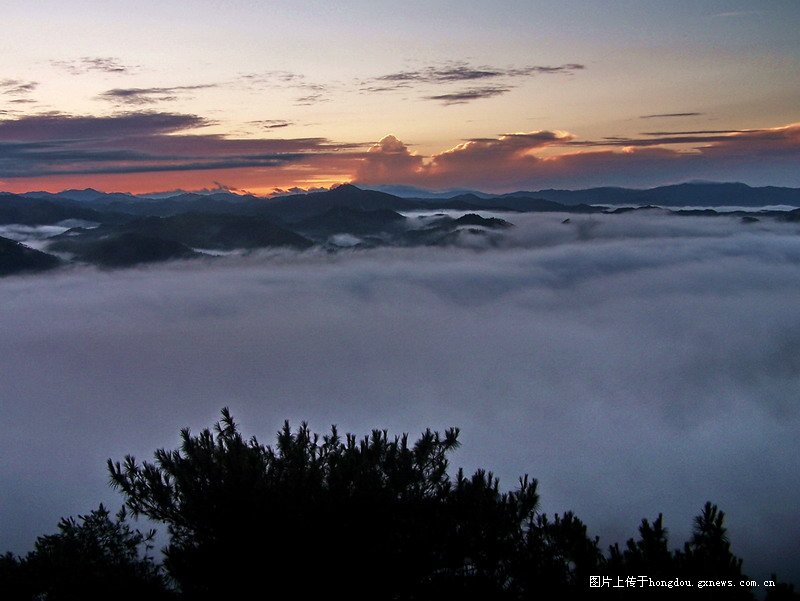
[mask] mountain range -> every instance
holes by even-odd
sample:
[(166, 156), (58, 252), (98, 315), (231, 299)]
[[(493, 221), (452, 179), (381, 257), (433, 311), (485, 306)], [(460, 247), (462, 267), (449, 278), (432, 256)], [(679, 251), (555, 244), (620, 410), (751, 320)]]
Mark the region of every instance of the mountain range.
[(408, 186), (378, 186), (376, 189), (403, 197), (430, 201), (447, 200), (457, 196), (470, 195), (485, 199), (533, 198), (551, 201), (566, 205), (586, 204), (591, 205), (654, 205), (666, 207), (678, 207), (695, 206), (699, 207), (730, 206), (754, 207), (776, 205), (800, 206), (800, 189), (770, 186), (754, 187), (741, 183), (690, 182), (647, 189), (637, 189), (618, 187), (601, 187), (577, 190), (545, 189), (533, 191), (519, 191), (503, 194), (490, 194), (483, 192), (466, 190), (435, 192)]
[[(495, 244), (512, 224), (504, 219), (477, 215), (478, 210), (508, 214), (535, 212), (583, 213), (615, 213), (657, 207), (768, 206), (775, 205), (800, 206), (800, 190), (787, 188), (754, 188), (741, 184), (692, 183), (642, 190), (607, 188), (571, 191), (551, 190), (494, 195), (468, 192), (442, 198), (409, 198), (346, 184), (327, 191), (267, 198), (228, 192), (198, 193), (178, 192), (165, 198), (141, 197), (123, 193), (106, 193), (91, 189), (0, 195), (0, 234), (10, 227), (50, 228), (34, 249), (7, 238), (0, 238), (0, 275), (46, 269), (67, 263), (87, 263), (109, 268), (267, 248), (307, 249), (316, 246), (332, 252), (344, 247), (370, 248), (378, 246), (471, 245), (470, 239)], [(749, 223), (764, 217), (800, 221), (800, 208), (793, 211), (762, 210), (757, 213), (728, 212)], [(692, 208), (671, 211), (680, 215), (718, 215), (714, 209)], [(462, 213), (456, 219), (445, 212)]]

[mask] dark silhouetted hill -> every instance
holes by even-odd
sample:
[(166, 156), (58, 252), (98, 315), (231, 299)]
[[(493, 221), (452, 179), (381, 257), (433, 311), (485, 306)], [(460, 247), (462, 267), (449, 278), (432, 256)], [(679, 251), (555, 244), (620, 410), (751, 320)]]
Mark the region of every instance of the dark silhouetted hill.
[(65, 249), (63, 244), (54, 246), (60, 250), (68, 250), (73, 253), (77, 259), (103, 267), (126, 267), (148, 263), (162, 262), (171, 260), (196, 258), (202, 256), (188, 247), (178, 242), (153, 237), (134, 233), (120, 233), (97, 239), (92, 239), (70, 244)]
[(685, 183), (642, 190), (610, 187), (604, 187), (581, 190), (541, 190), (533, 192), (517, 192), (501, 196), (500, 198), (532, 196), (568, 205), (585, 204), (595, 204), (618, 205), (622, 204), (639, 205), (656, 205), (669, 207), (692, 206), (745, 206), (750, 207), (774, 205), (800, 206), (800, 189), (768, 186), (764, 187), (752, 187), (742, 183)]
[(390, 209), (365, 210), (343, 206), (334, 206), (321, 215), (317, 215), (292, 224), (293, 228), (302, 233), (312, 235), (330, 235), (338, 233), (350, 233), (359, 235), (395, 231), (406, 223), (406, 217)]
[(29, 198), (50, 199), (63, 199), (81, 202), (90, 202), (103, 200), (108, 201), (112, 199), (116, 199), (129, 200), (135, 198), (133, 195), (124, 193), (106, 193), (90, 188), (81, 190), (73, 189), (66, 190), (56, 193), (37, 191), (25, 193), (24, 196)]
[(800, 222), (800, 209), (795, 209), (797, 210), (790, 211), (779, 215), (778, 218), (783, 221), (790, 222)]
[(313, 217), (322, 215), (334, 208), (345, 208), (363, 211), (374, 211), (378, 210), (401, 211), (417, 210), (421, 207), (420, 203), (405, 199), (385, 193), (361, 189), (351, 185), (343, 185), (329, 191), (279, 197), (268, 201), (259, 205), (256, 210), (277, 217), (286, 222), (298, 222)]
[(511, 223), (502, 219), (494, 217), (485, 218), (473, 213), (469, 213), (452, 220), (452, 226), (471, 225), (485, 227), (492, 229), (504, 229), (514, 226)]
[(124, 231), (155, 236), (167, 240), (173, 240), (194, 248), (202, 248), (228, 250), (237, 249), (249, 249), (269, 247), (287, 247), (297, 249), (304, 249), (314, 245), (311, 241), (294, 232), (276, 225), (270, 220), (256, 216), (195, 213), (186, 213), (169, 217), (159, 218), (148, 218), (126, 224), (120, 228)]
[(73, 201), (63, 200), (46, 200), (7, 194), (0, 194), (0, 224), (49, 225), (72, 219), (100, 223), (119, 220), (92, 209), (77, 204)]
[[(81, 249), (89, 242), (98, 242), (110, 237), (120, 240), (134, 241), (141, 238), (156, 239), (180, 245), (187, 248), (223, 250), (248, 249), (271, 247), (286, 247), (296, 249), (306, 249), (313, 245), (311, 241), (294, 232), (275, 225), (269, 220), (258, 217), (218, 214), (187, 213), (168, 217), (147, 217), (116, 226), (103, 226), (91, 230), (76, 228), (54, 238), (53, 249), (85, 255)], [(135, 235), (139, 238), (119, 238), (122, 234)]]
[(16, 274), (27, 272), (36, 272), (51, 269), (61, 264), (61, 262), (57, 257), (28, 247), (16, 241), (0, 237), (0, 276)]
[(396, 241), (400, 244), (411, 246), (423, 245), (428, 246), (441, 246), (462, 245), (473, 246), (471, 238), (477, 237), (482, 239), (482, 243), (493, 245), (497, 243), (497, 234), (491, 233), (495, 230), (501, 230), (513, 227), (511, 223), (502, 219), (492, 217), (485, 218), (473, 213), (469, 213), (458, 218), (453, 218), (446, 215), (436, 216), (423, 227), (408, 230)]

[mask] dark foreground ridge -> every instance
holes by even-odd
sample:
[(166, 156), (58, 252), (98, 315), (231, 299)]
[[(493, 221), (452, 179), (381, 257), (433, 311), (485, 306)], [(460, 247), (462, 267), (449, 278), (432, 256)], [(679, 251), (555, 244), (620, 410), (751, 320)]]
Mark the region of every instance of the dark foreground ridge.
[(38, 272), (54, 268), (61, 264), (61, 261), (56, 257), (27, 247), (15, 241), (0, 237), (0, 276), (9, 275), (25, 272)]
[[(512, 223), (500, 218), (478, 216), (477, 211), (501, 212), (512, 216), (517, 213), (626, 213), (634, 211), (652, 210), (681, 215), (734, 217), (744, 224), (757, 222), (761, 218), (800, 222), (800, 209), (789, 211), (762, 210), (755, 214), (741, 211), (720, 213), (710, 208), (668, 211), (665, 206), (700, 206), (713, 200), (720, 204), (754, 205), (760, 197), (762, 203), (800, 204), (800, 191), (780, 188), (751, 188), (742, 184), (689, 184), (646, 190), (603, 188), (580, 191), (519, 192), (497, 196), (461, 194), (447, 198), (406, 198), (345, 184), (329, 191), (272, 198), (262, 198), (223, 192), (207, 195), (184, 193), (166, 198), (142, 198), (119, 193), (107, 194), (92, 189), (59, 193), (0, 194), (0, 225), (51, 232), (40, 239), (42, 250), (0, 244), (0, 275), (39, 271), (46, 266), (87, 264), (113, 268), (234, 253), (242, 254), (264, 249), (305, 250), (314, 247), (330, 252), (386, 246), (461, 246), (480, 249), (498, 245)], [(455, 211), (467, 214), (456, 219), (440, 211)], [(424, 218), (413, 212), (428, 214)]]
[[(458, 428), (439, 433), (426, 430), (416, 442), (377, 429), (360, 440), (350, 434), (341, 437), (334, 426), (327, 435), (313, 434), (305, 423), (293, 433), (287, 421), (272, 447), (244, 437), (226, 408), (219, 423), (195, 436), (183, 429), (180, 450), (156, 450), (154, 462), (139, 462), (130, 455), (120, 462), (108, 461), (111, 484), (123, 494), (125, 507), (114, 519), (103, 505), (86, 515), (61, 520), (56, 534), (40, 537), (27, 557), (0, 556), (0, 589), (8, 600), (115, 599), (217, 599), (262, 598), (324, 599), (344, 593), (349, 599), (402, 600), (453, 599), (509, 600), (565, 598), (594, 599), (755, 599), (739, 560), (732, 552), (721, 510), (707, 502), (695, 520), (693, 534), (680, 548), (671, 549), (662, 516), (641, 522), (638, 539), (603, 550), (572, 511), (550, 517), (538, 511), (537, 481), (523, 475), (514, 491), (502, 492), (491, 472), (449, 475), (448, 453), (458, 447)], [(141, 533), (130, 525), (127, 515), (144, 516), (167, 529), (169, 539), (160, 564), (151, 555), (153, 533)], [(768, 586), (767, 599), (798, 599), (789, 585)], [(677, 590), (653, 585), (639, 577), (665, 582), (677, 579), (693, 583)], [(627, 576), (645, 584), (616, 589), (599, 583), (629, 582)], [(698, 588), (698, 580), (715, 581), (714, 587)]]

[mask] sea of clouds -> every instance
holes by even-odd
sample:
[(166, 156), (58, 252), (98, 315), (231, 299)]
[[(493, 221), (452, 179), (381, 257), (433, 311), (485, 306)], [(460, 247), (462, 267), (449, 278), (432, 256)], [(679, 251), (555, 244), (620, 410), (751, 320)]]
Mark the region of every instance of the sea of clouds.
[(60, 516), (87, 512), (101, 501), (118, 508), (123, 498), (109, 488), (104, 461), (130, 453), (147, 460), (158, 447), (176, 448), (181, 426), (197, 431), (213, 424), (227, 405), (246, 433), (270, 444), (285, 419), (325, 432), (331, 424), (360, 435), (380, 427), (398, 433), (460, 426), (462, 447), (452, 455), (452, 467), (492, 469), (507, 489), (525, 472), (538, 479), (543, 512), (574, 510), (605, 545), (634, 536), (640, 520), (663, 514), (675, 547), (689, 535), (692, 518), (708, 499), (724, 509), (734, 552), (744, 558), (747, 575), (800, 580), (796, 557), (800, 556), (800, 469), (800, 310), (800, 226), (767, 220), (745, 225), (736, 217), (679, 217), (652, 211), (615, 215), (505, 214), (515, 225), (499, 246), (484, 250), (449, 248), (258, 254), (116, 271), (79, 268), (0, 281), (0, 551), (28, 551), (37, 535), (53, 532)]

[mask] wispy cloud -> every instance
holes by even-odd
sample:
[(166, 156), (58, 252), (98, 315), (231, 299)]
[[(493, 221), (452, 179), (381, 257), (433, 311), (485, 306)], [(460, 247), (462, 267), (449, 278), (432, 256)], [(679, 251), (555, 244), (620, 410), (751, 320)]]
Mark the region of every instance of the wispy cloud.
[(699, 148), (710, 144), (729, 143), (744, 140), (777, 140), (785, 131), (796, 132), (796, 127), (787, 128), (770, 128), (743, 130), (712, 130), (647, 132), (641, 133), (648, 138), (618, 137), (605, 137), (599, 140), (572, 140), (567, 143), (571, 146), (613, 146), (636, 147), (680, 145), (695, 144)]
[(299, 97), (295, 99), (295, 105), (300, 106), (308, 106), (323, 102), (327, 102), (331, 100), (322, 93), (314, 93)]
[[(355, 81), (355, 85), (361, 93), (381, 93), (417, 89), (423, 99), (437, 101), (445, 105), (461, 104), (475, 100), (501, 95), (513, 89), (512, 81), (539, 75), (569, 75), (586, 68), (583, 64), (569, 63), (558, 65), (528, 65), (520, 67), (498, 67), (482, 65), (474, 65), (464, 61), (451, 61), (429, 65), (419, 69), (400, 71)], [(289, 71), (267, 71), (259, 73), (250, 73), (239, 75), (236, 82), (240, 85), (256, 90), (279, 88), (303, 92), (294, 100), (297, 106), (307, 106), (330, 100), (330, 93), (342, 89), (341, 85), (334, 82), (321, 83), (309, 81), (304, 75)], [(452, 87), (473, 83), (471, 87), (464, 89), (454, 89)]]
[(82, 57), (80, 58), (71, 60), (51, 61), (51, 64), (56, 67), (61, 68), (75, 75), (80, 75), (94, 71), (113, 74), (126, 74), (130, 73), (139, 67), (122, 63), (119, 59), (112, 57)]
[(701, 116), (705, 114), (701, 112), (682, 112), (680, 113), (667, 113), (657, 114), (643, 115), (638, 118), (643, 119), (668, 118), (673, 118), (690, 117)]
[(407, 82), (392, 82), (388, 84), (366, 84), (362, 83), (359, 87), (359, 91), (367, 93), (371, 93), (390, 92), (399, 90), (412, 88), (411, 84)]
[(479, 99), (488, 98), (506, 93), (516, 87), (510, 83), (516, 79), (527, 78), (539, 75), (570, 75), (585, 68), (583, 64), (571, 63), (553, 66), (536, 65), (508, 68), (484, 65), (473, 65), (464, 61), (453, 61), (432, 65), (419, 69), (400, 71), (379, 76), (359, 82), (359, 91), (367, 93), (378, 93), (419, 88), (441, 87), (469, 83), (485, 83), (467, 89), (436, 93), (427, 93), (421, 97), (427, 100), (438, 101), (445, 105), (461, 104)]
[(272, 129), (278, 129), (288, 127), (294, 125), (294, 122), (280, 119), (268, 119), (266, 120), (261, 120), (249, 121), (248, 124), (255, 125), (263, 129), (271, 130)]
[(761, 11), (755, 10), (746, 10), (742, 11), (732, 11), (717, 13), (711, 16), (717, 18), (731, 18), (744, 17), (762, 14)]
[[(731, 129), (727, 130), (702, 130), (680, 131), (667, 131), (645, 132), (641, 132), (640, 135), (653, 136), (664, 136), (687, 135), (723, 134), (743, 133), (743, 132), (748, 130), (742, 130)], [(609, 139), (620, 139), (618, 138), (606, 138)]]
[(422, 70), (398, 72), (376, 77), (375, 81), (392, 82), (444, 83), (496, 78), (505, 74), (502, 70), (487, 67), (481, 68), (473, 67), (463, 63), (444, 67), (429, 67)]
[(487, 87), (473, 88), (449, 93), (439, 94), (424, 97), (425, 99), (439, 101), (445, 105), (463, 104), (475, 100), (489, 98), (501, 95), (511, 91), (512, 87), (488, 86)]
[(323, 102), (330, 101), (329, 93), (335, 88), (335, 84), (309, 81), (305, 75), (289, 71), (282, 71), (278, 70), (255, 73), (241, 74), (234, 82), (256, 91), (274, 89), (293, 90), (301, 94), (293, 102), (298, 106), (308, 106)]
[(239, 75), (237, 80), (257, 88), (270, 87), (280, 84), (296, 84), (305, 82), (305, 76), (301, 74), (289, 71), (276, 70), (253, 73), (247, 73)]
[(525, 77), (542, 74), (570, 74), (585, 68), (584, 65), (573, 63), (556, 66), (543, 66), (535, 65), (518, 68), (503, 68), (487, 66), (473, 66), (465, 62), (451, 62), (441, 65), (430, 66), (423, 69), (397, 72), (372, 78), (376, 82), (390, 82), (402, 84), (418, 83), (437, 84), (504, 78)]
[(37, 81), (29, 81), (17, 79), (2, 79), (0, 82), (0, 94), (13, 96), (26, 95), (33, 92), (39, 85)]
[(200, 84), (198, 85), (142, 88), (117, 88), (109, 90), (100, 94), (98, 98), (120, 104), (138, 105), (153, 104), (160, 102), (166, 102), (178, 100), (179, 97), (193, 91), (214, 88), (219, 84)]

